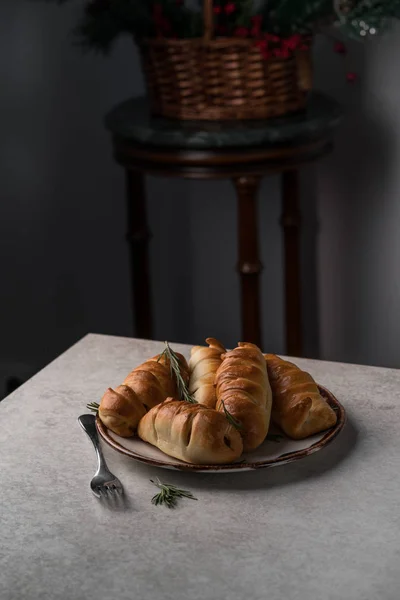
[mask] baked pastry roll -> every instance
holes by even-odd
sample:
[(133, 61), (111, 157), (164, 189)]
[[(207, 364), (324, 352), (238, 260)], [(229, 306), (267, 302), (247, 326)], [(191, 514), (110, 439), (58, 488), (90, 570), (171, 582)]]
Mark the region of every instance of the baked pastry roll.
[(335, 425), (337, 421), (336, 414), (320, 394), (318, 387), (311, 375), (290, 362), (282, 359), (274, 354), (266, 354), (265, 357), (273, 394), (272, 419), (291, 439), (302, 439), (325, 430)]
[(240, 434), (227, 420), (224, 415), (203, 405), (169, 399), (151, 409), (140, 421), (138, 428), (138, 434), (141, 439), (155, 446), (168, 455), (192, 464), (219, 464), (230, 463), (239, 458), (242, 453), (243, 446)]
[(239, 343), (238, 347), (233, 350), (222, 355), (222, 362), (215, 377), (217, 400), (217, 410), (223, 412), (225, 408), (240, 425), (240, 430), (243, 440), (244, 452), (256, 449), (264, 440), (269, 428), (272, 400), (272, 394), (267, 372), (264, 356), (256, 345), (248, 343)]
[(206, 338), (207, 347), (201, 346), (194, 346), (191, 351), (191, 357), (189, 361), (189, 371), (190, 375), (189, 384), (189, 392), (197, 402), (211, 408), (215, 408), (217, 399), (215, 386), (214, 384), (216, 372), (222, 362), (221, 355), (227, 351), (222, 344), (217, 340), (213, 338)]
[[(114, 389), (108, 388), (101, 400), (99, 410), (99, 417), (106, 427), (122, 437), (131, 437), (135, 432), (141, 418), (153, 407), (162, 402), (168, 397), (177, 395), (176, 379), (171, 371), (168, 358), (163, 354), (155, 356), (134, 369), (126, 378), (123, 384)], [(184, 382), (188, 383), (188, 366), (186, 360), (181, 354), (177, 354), (181, 367), (181, 372)]]

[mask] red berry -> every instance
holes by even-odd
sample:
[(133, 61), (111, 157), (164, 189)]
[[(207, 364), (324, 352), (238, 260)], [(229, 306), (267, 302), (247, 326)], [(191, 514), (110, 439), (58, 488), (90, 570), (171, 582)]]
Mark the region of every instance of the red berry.
[(255, 44), (258, 48), (262, 49), (266, 49), (267, 47), (267, 41), (265, 40), (260, 40), (255, 43)]
[(242, 27), (237, 27), (234, 31), (234, 36), (236, 37), (240, 37), (245, 38), (248, 36), (249, 32), (248, 28), (244, 27), (240, 26)]
[(334, 51), (339, 54), (346, 54), (347, 50), (346, 45), (341, 42), (337, 41), (334, 45)]
[(262, 20), (263, 20), (263, 16), (261, 15), (256, 15), (252, 17), (251, 20), (254, 26), (255, 25), (261, 26)]
[(302, 38), (299, 34), (295, 34), (284, 40), (283, 41), (283, 46), (288, 49), (293, 50), (297, 49), (302, 42)]
[(349, 83), (352, 83), (356, 81), (357, 79), (357, 74), (353, 72), (349, 72), (346, 74), (346, 78)]
[(225, 7), (225, 13), (228, 15), (232, 14), (236, 9), (236, 7), (234, 3), (228, 3)]

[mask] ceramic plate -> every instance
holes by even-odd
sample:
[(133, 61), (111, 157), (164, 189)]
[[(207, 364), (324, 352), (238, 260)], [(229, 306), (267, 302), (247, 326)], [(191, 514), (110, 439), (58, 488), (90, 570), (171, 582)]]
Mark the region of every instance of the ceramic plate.
[(118, 451), (136, 460), (154, 466), (172, 470), (180, 470), (215, 473), (246, 471), (283, 465), (306, 457), (320, 450), (333, 441), (343, 428), (346, 420), (346, 414), (344, 408), (328, 389), (319, 386), (320, 392), (337, 414), (337, 424), (329, 430), (303, 440), (295, 441), (283, 436), (277, 441), (266, 440), (257, 450), (251, 453), (242, 455), (239, 461), (224, 465), (205, 465), (189, 464), (168, 456), (156, 448), (136, 437), (132, 438), (123, 438), (108, 430), (97, 417), (96, 423), (98, 431), (105, 442)]

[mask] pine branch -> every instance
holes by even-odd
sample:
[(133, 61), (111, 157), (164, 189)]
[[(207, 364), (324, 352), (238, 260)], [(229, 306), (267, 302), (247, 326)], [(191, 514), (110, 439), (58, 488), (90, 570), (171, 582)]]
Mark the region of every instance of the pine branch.
[[(250, 30), (252, 18), (255, 14), (262, 16), (262, 31), (286, 37), (296, 33), (307, 35), (313, 34), (327, 25), (336, 23), (346, 33), (359, 39), (378, 34), (394, 19), (400, 19), (400, 0), (218, 0), (215, 5), (220, 8), (220, 14), (216, 15), (216, 25), (220, 25), (227, 35), (233, 34), (236, 27), (246, 28)], [(82, 15), (78, 24), (74, 31), (77, 42), (85, 48), (106, 52), (110, 50), (117, 39), (122, 35), (128, 35), (139, 42), (144, 39), (159, 36), (182, 39), (202, 36), (203, 31), (202, 12), (203, 1), (199, 0), (197, 4), (172, 0), (84, 0), (82, 4)], [(70, 0), (42, 0), (62, 5)]]
[(377, 0), (360, 0), (357, 2), (344, 2), (345, 8), (339, 11), (340, 25), (344, 32), (356, 39), (364, 39), (370, 36), (374, 36), (384, 31), (389, 25), (391, 20), (400, 18), (400, 0), (387, 1)]

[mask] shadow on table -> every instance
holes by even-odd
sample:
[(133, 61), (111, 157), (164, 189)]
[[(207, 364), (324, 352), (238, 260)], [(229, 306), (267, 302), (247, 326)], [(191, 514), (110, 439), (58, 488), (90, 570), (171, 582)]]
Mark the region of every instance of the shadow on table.
[(136, 511), (137, 509), (129, 496), (125, 493), (102, 497), (101, 499), (96, 500), (95, 507), (95, 511), (96, 509), (101, 516), (103, 509), (114, 513), (119, 512), (124, 513), (127, 511)]
[(135, 471), (139, 471), (145, 476), (151, 478), (158, 476), (161, 480), (192, 491), (208, 488), (208, 489), (237, 490), (267, 489), (295, 484), (306, 479), (314, 479), (325, 475), (336, 468), (348, 458), (356, 446), (359, 434), (353, 422), (349, 418), (345, 428), (332, 444), (320, 451), (304, 459), (278, 467), (232, 473), (206, 473), (193, 473), (174, 471), (149, 467), (141, 463), (134, 464)]

